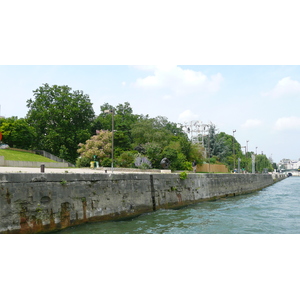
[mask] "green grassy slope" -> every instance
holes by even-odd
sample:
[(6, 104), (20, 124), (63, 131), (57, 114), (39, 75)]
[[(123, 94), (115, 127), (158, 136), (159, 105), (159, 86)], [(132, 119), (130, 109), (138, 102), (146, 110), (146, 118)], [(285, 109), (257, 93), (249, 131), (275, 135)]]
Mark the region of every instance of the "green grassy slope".
[(27, 152), (20, 151), (7, 149), (0, 149), (0, 156), (4, 156), (5, 160), (20, 161), (27, 161), (46, 162), (56, 162), (43, 156)]

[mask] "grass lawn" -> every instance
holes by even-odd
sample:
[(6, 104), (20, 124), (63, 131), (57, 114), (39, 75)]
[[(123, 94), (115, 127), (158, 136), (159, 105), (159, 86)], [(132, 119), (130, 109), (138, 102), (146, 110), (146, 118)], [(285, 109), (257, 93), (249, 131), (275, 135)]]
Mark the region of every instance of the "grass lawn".
[(46, 162), (56, 162), (43, 156), (27, 152), (20, 151), (7, 149), (0, 149), (0, 156), (4, 156), (5, 160), (18, 161), (27, 161)]

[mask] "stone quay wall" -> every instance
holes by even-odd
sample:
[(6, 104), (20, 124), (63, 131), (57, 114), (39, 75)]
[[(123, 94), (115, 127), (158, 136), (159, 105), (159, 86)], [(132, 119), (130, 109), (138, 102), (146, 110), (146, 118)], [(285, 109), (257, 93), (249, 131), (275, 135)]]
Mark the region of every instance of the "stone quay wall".
[(256, 174), (197, 174), (189, 173), (186, 179), (180, 179), (180, 174), (117, 174), (84, 174), (6, 173), (0, 173), (0, 233), (45, 233), (88, 222), (124, 219), (163, 208), (177, 208), (203, 201), (244, 194), (256, 191), (268, 186), (286, 177), (282, 175)]

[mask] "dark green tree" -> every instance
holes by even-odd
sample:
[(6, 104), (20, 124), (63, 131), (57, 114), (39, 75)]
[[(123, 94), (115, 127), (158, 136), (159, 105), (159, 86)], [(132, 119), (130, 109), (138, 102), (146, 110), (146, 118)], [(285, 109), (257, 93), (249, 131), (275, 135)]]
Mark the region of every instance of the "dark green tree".
[(107, 103), (103, 104), (100, 108), (101, 113), (94, 121), (92, 126), (93, 134), (95, 134), (96, 130), (112, 130), (112, 113), (105, 113), (105, 110), (114, 111), (114, 142), (115, 150), (116, 154), (120, 154), (124, 151), (128, 151), (131, 150), (132, 139), (131, 134), (131, 126), (138, 120), (139, 116), (134, 114), (132, 109), (129, 103), (125, 102), (124, 104), (120, 104), (115, 107)]
[(215, 157), (220, 161), (224, 160), (224, 158), (230, 155), (232, 151), (232, 146), (230, 149), (229, 144), (227, 141), (228, 138), (227, 138), (225, 133), (219, 133), (218, 135), (216, 127), (213, 123), (211, 126), (209, 126), (208, 134), (203, 137), (204, 144), (207, 154), (210, 157), (208, 158)]
[(7, 118), (2, 118), (0, 121), (0, 132), (2, 132), (3, 137), (2, 142), (7, 144), (11, 147), (23, 149), (31, 149), (33, 143), (35, 139), (35, 133), (34, 128), (29, 125), (26, 119), (22, 118), (18, 119), (19, 118), (14, 116)]
[(27, 116), (28, 122), (30, 126), (34, 127), (36, 134), (36, 140), (34, 146), (39, 149), (44, 150), (69, 161), (75, 163), (77, 156), (78, 144), (87, 140), (91, 135), (91, 125), (94, 118), (94, 111), (89, 96), (80, 91), (74, 91), (69, 87), (65, 85), (61, 86), (55, 85), (51, 86), (46, 84), (33, 91), (34, 97), (26, 101), (29, 109)]

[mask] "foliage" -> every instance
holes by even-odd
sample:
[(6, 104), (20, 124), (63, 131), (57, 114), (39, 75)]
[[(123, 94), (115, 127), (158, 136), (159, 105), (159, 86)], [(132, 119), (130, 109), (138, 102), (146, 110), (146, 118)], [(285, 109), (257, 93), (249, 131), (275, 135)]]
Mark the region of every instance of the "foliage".
[(97, 135), (92, 136), (90, 139), (85, 142), (85, 144), (81, 143), (78, 146), (80, 147), (77, 151), (80, 155), (83, 158), (87, 158), (91, 160), (93, 160), (93, 158), (96, 154), (98, 160), (101, 162), (105, 158), (107, 158), (111, 156), (112, 148), (112, 142), (111, 144), (112, 137), (112, 133), (108, 131), (100, 130)]
[(6, 144), (13, 148), (31, 149), (33, 142), (35, 139), (35, 133), (34, 128), (27, 123), (26, 119), (15, 117), (6, 118), (0, 118), (0, 132), (2, 132), (3, 137), (2, 141)]
[[(131, 145), (132, 143), (131, 130), (131, 126), (136, 122), (139, 117), (138, 115), (134, 115), (129, 103), (125, 102), (124, 104), (120, 104), (115, 107), (107, 103), (103, 104), (100, 108), (101, 114), (93, 121), (92, 128), (92, 134), (95, 134), (96, 130), (107, 130), (112, 131), (112, 119), (114, 116), (114, 130), (115, 128), (114, 137), (114, 146), (123, 150), (119, 152), (128, 151), (132, 149)], [(115, 112), (113, 116), (111, 113), (108, 114), (103, 111), (108, 110)]]
[(172, 171), (176, 170), (177, 169), (177, 165), (178, 151), (167, 146), (164, 150), (162, 154), (162, 156), (167, 158), (170, 162), (170, 167)]
[(183, 180), (187, 179), (188, 176), (186, 172), (181, 172), (179, 175), (180, 179)]
[(76, 151), (79, 142), (87, 139), (90, 135), (91, 122), (94, 120), (94, 112), (89, 97), (81, 91), (74, 91), (69, 87), (65, 85), (61, 86), (55, 85), (51, 86), (46, 84), (33, 91), (34, 97), (26, 101), (29, 109), (27, 116), (28, 124), (34, 128), (36, 137), (34, 144), (35, 147), (49, 152), (64, 159), (74, 163), (77, 157)]
[(145, 151), (145, 156), (146, 154), (149, 160), (150, 160), (153, 167), (159, 169), (160, 167), (160, 162), (163, 157), (162, 156), (162, 149), (160, 145), (158, 143), (154, 142), (150, 142), (143, 145), (142, 146)]
[(165, 156), (170, 162), (170, 166), (171, 170), (192, 170), (192, 163), (187, 160), (186, 156), (182, 153), (181, 148), (181, 146), (179, 142), (171, 142), (164, 150), (162, 154), (164, 158)]
[[(248, 172), (252, 171), (251, 153), (243, 154), (241, 150), (241, 146), (234, 137), (223, 132), (219, 133), (214, 124), (210, 125), (207, 135), (199, 137), (203, 144), (191, 142), (181, 126), (171, 122), (165, 117), (159, 116), (151, 119), (148, 115), (136, 115), (128, 102), (114, 106), (105, 102), (100, 108), (100, 113), (96, 118), (89, 97), (81, 91), (72, 91), (71, 87), (44, 84), (33, 92), (34, 98), (27, 100), (28, 113), (25, 119), (14, 117), (0, 119), (0, 130), (3, 135), (3, 142), (10, 146), (25, 149), (32, 149), (37, 148), (50, 152), (59, 157), (71, 162), (76, 162), (76, 167), (88, 167), (95, 154), (103, 167), (110, 167), (112, 163), (112, 129), (114, 124), (114, 166), (122, 167), (161, 168), (160, 162), (165, 157), (169, 159), (171, 170), (192, 170), (192, 162), (196, 161), (199, 166), (203, 163), (206, 151), (207, 155), (206, 161), (212, 163), (223, 163), (230, 169), (237, 168), (239, 157), (241, 160), (240, 167)], [(277, 164), (272, 165), (272, 161), (264, 156), (257, 155), (256, 160), (256, 170), (260, 172), (267, 168), (270, 172)], [(104, 113), (107, 109), (111, 113)]]
[(137, 152), (135, 151), (125, 151), (118, 157), (116, 162), (119, 167), (127, 168), (131, 168), (134, 167), (134, 163)]
[(205, 148), (207, 152), (207, 157), (209, 158), (213, 156), (217, 157), (220, 161), (224, 160), (225, 157), (232, 154), (233, 147), (231, 146), (230, 148), (230, 142), (232, 146), (232, 137), (224, 133), (219, 133), (218, 135), (215, 125), (214, 126), (213, 124), (209, 126), (208, 135), (204, 136), (203, 135), (203, 140)]
[(105, 167), (111, 167), (112, 163), (112, 159), (107, 157), (103, 158), (103, 159), (101, 163), (102, 166)]
[(132, 126), (131, 133), (133, 140), (134, 145), (136, 146), (141, 144), (145, 144), (149, 142), (158, 144), (162, 148), (166, 147), (172, 138), (173, 134), (166, 125), (167, 119), (162, 117), (152, 118), (142, 117), (138, 120)]
[(267, 169), (269, 173), (270, 172), (273, 171), (273, 168), (271, 163), (267, 157), (265, 156), (267, 155), (256, 155), (255, 161), (256, 165), (256, 172), (257, 170), (260, 174), (261, 173), (265, 170), (263, 169)]
[(86, 167), (90, 167), (90, 161), (92, 160), (87, 157), (78, 157), (76, 161), (76, 166), (77, 168)]
[(152, 167), (150, 160), (146, 157), (139, 154), (136, 157), (134, 162), (135, 166), (141, 169), (151, 169)]

